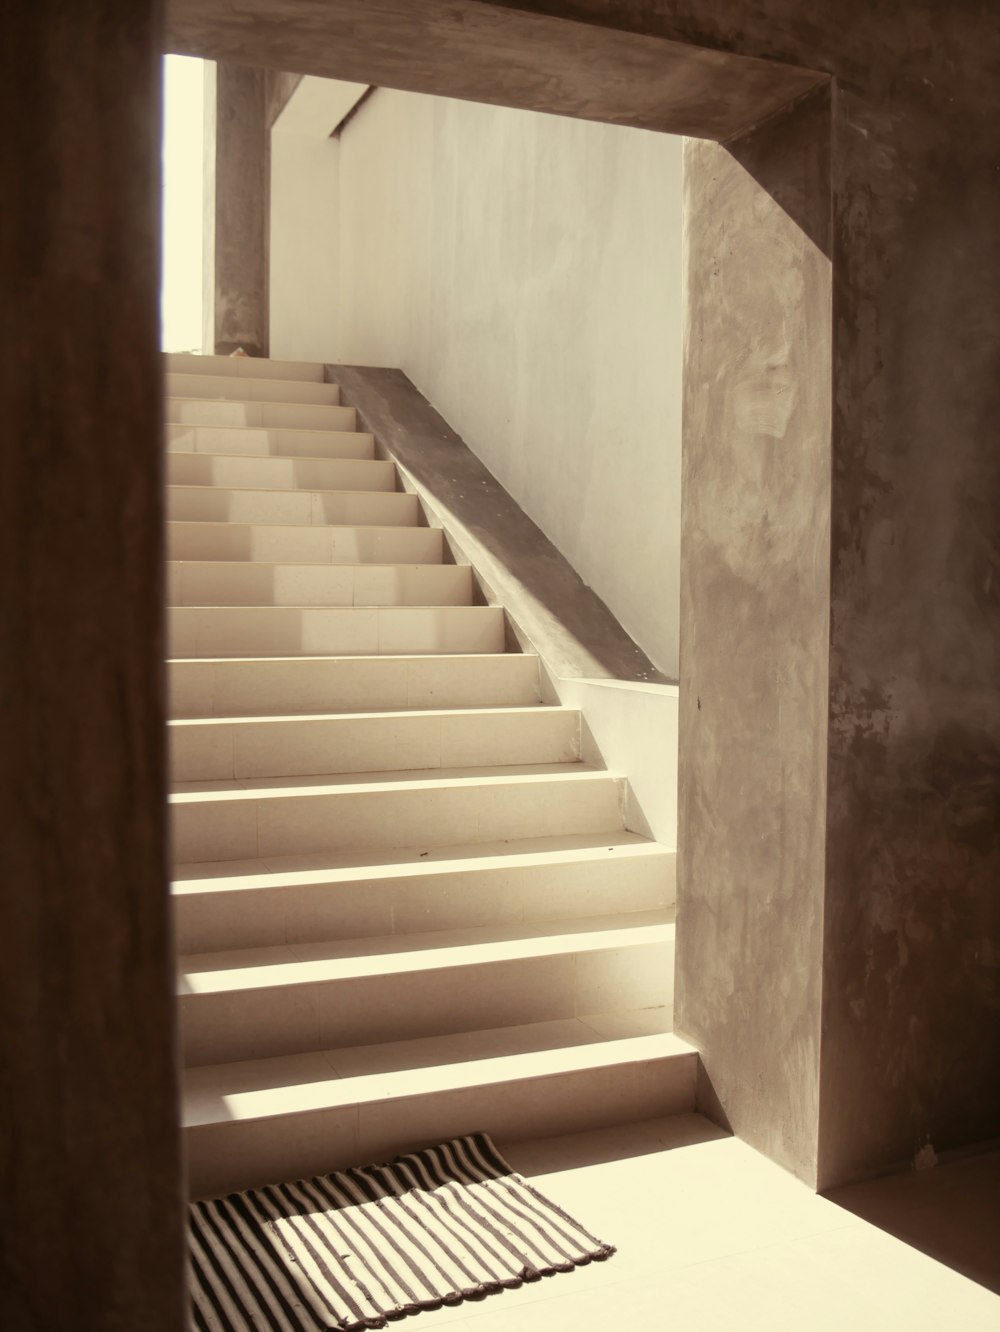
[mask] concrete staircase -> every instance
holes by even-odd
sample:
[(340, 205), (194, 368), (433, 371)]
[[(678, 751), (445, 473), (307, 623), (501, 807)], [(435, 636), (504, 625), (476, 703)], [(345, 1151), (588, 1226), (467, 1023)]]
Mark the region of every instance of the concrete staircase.
[(581, 718), (570, 708), (541, 705), (538, 659), (506, 650), (503, 609), (478, 603), (470, 567), (447, 562), (441, 531), (422, 526), (416, 498), (397, 489), (397, 475), (315, 364), (171, 354), (167, 359), (169, 664), (175, 910), (184, 1073), (183, 1111), (191, 1193), (200, 1196), (374, 1159), (458, 1133), (485, 1128), (505, 1143), (685, 1111), (693, 1106), (696, 1055), (671, 1034), (673, 853), (624, 828), (624, 776), (582, 759)]

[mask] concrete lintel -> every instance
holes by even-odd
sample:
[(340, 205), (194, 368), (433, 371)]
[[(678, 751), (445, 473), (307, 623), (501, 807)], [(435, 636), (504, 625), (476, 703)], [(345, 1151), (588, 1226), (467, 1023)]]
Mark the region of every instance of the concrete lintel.
[(167, 43), (170, 51), (300, 71), (304, 73), (721, 140), (738, 135), (827, 78), (822, 72), (704, 48), (693, 43), (473, 0), (434, 0), (417, 6), (402, 0), (370, 0), (362, 6), (349, 0), (249, 0), (237, 8), (221, 0), (174, 0), (167, 6)]

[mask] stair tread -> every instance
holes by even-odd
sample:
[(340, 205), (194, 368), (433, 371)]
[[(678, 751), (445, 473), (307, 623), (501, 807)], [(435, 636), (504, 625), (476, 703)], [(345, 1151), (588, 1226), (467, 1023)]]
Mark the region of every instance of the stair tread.
[(665, 1010), (646, 1010), (632, 1014), (597, 1015), (366, 1046), (344, 1047), (295, 1055), (190, 1068), (183, 1075), (182, 1117), (185, 1128), (274, 1117), (528, 1079), (536, 1080), (599, 1067), (613, 1068), (656, 1059), (694, 1058), (695, 1049), (670, 1031), (656, 1029), (670, 1019)]
[[(320, 361), (311, 361), (300, 358), (245, 356), (197, 351), (163, 351), (162, 358), (169, 372), (184, 373), (228, 374), (235, 378), (248, 377), (266, 378), (265, 374), (257, 377), (251, 372), (266, 367), (278, 367), (289, 370), (289, 381), (294, 382), (300, 379), (304, 367), (318, 378), (306, 382), (323, 382), (324, 363)], [(180, 370), (169, 368), (178, 366), (184, 367)]]
[[(385, 466), (384, 458), (338, 458), (334, 453), (223, 453), (216, 449), (167, 449), (165, 456), (169, 458), (239, 458), (243, 461), (290, 462), (377, 462)], [(190, 430), (278, 430), (293, 429), (288, 426), (264, 425), (241, 425), (197, 426), (191, 425)], [(320, 430), (319, 434), (347, 434), (354, 439), (363, 433), (356, 430)], [(172, 421), (172, 425), (185, 425), (186, 422)], [(220, 397), (220, 402), (227, 401)]]
[(620, 830), (603, 834), (565, 834), (545, 837), (440, 846), (372, 849), (262, 857), (247, 860), (178, 863), (174, 868), (173, 892), (178, 895), (209, 891), (241, 891), (256, 887), (305, 886), (311, 884), (350, 883), (374, 877), (384, 878), (466, 872), (470, 869), (492, 867), (498, 862), (507, 869), (529, 864), (572, 862), (610, 853), (615, 858), (642, 856), (672, 856), (673, 851), (636, 833)]
[[(411, 499), (409, 492), (394, 490), (365, 490), (359, 489), (347, 490), (336, 488), (311, 486), (293, 490), (279, 487), (253, 486), (243, 486), (230, 484), (218, 485), (207, 483), (176, 482), (167, 481), (166, 490), (189, 490), (205, 493), (225, 493), (231, 491), (283, 496), (291, 494), (330, 495), (346, 495), (353, 498), (371, 496), (382, 498), (386, 496), (397, 496), (401, 499)], [(210, 454), (179, 454), (174, 456), (210, 457)], [(347, 524), (316, 524), (316, 526), (350, 526)], [(368, 462), (373, 460), (334, 460)], [(287, 526), (298, 526), (298, 524), (283, 524)], [(194, 519), (176, 521), (200, 521)], [(240, 458), (245, 455), (232, 455)], [(216, 522), (225, 520), (211, 519)]]
[[(343, 465), (376, 466), (382, 470), (395, 466), (390, 460), (378, 458), (344, 458), (309, 455), (232, 453), (226, 450), (201, 450), (197, 452), (189, 452), (181, 450), (168, 451), (168, 457), (186, 459), (193, 458), (202, 459), (229, 458), (245, 462), (277, 462), (288, 463), (303, 462), (311, 464), (318, 462)], [(238, 428), (259, 430), (272, 429), (284, 429), (284, 427), (259, 427), (216, 427), (222, 429)], [(355, 435), (360, 432), (340, 431), (331, 433)], [(279, 404), (285, 406), (289, 406), (297, 404)], [(213, 401), (230, 401), (218, 399)]]
[(271, 665), (282, 662), (293, 663), (316, 661), (362, 664), (367, 661), (374, 662), (394, 661), (399, 662), (427, 663), (463, 660), (479, 664), (501, 660), (521, 661), (530, 660), (538, 663), (535, 654), (514, 652), (484, 653), (460, 653), (434, 653), (422, 654), (404, 653), (375, 655), (371, 654), (359, 654), (355, 656), (345, 656), (341, 654), (324, 654), (281, 656), (167, 657), (167, 664), (190, 664), (207, 665), (211, 664), (256, 663)]
[[(231, 529), (277, 528), (290, 531), (301, 531), (303, 524), (260, 522), (241, 520), (234, 521), (217, 519), (205, 520), (181, 519), (167, 519), (166, 527), (189, 526), (201, 528), (215, 526)], [(442, 528), (435, 526), (422, 526), (402, 527), (398, 525), (351, 523), (325, 523), (315, 525), (323, 530), (331, 529), (335, 530), (385, 532), (395, 534), (401, 531), (428, 531), (443, 532)], [(373, 493), (380, 495), (406, 493), (389, 491), (365, 492), (352, 491), (340, 493), (359, 494)], [(181, 488), (200, 489), (215, 489), (215, 487), (204, 487), (190, 486)], [(236, 563), (241, 561), (210, 561), (222, 563), (227, 562)]]
[(252, 799), (280, 798), (284, 796), (331, 795), (339, 792), (402, 790), (423, 786), (434, 789), (451, 789), (477, 783), (497, 786), (536, 781), (542, 784), (552, 777), (571, 778), (581, 781), (620, 780), (620, 774), (602, 767), (577, 761), (565, 763), (494, 765), (475, 767), (414, 769), (334, 774), (326, 776), (216, 779), (173, 784), (170, 797), (172, 804), (201, 800), (241, 798)]
[(338, 386), (332, 382), (322, 381), (312, 381), (263, 375), (239, 374), (235, 375), (231, 374), (219, 373), (217, 367), (206, 368), (166, 369), (164, 372), (168, 386), (174, 378), (199, 375), (206, 379), (220, 379), (228, 385), (240, 386), (246, 384), (257, 384), (317, 387), (321, 387), (327, 390), (335, 390)]
[(450, 968), (668, 943), (673, 938), (674, 910), (670, 908), (651, 911), (545, 921), (535, 921), (426, 932), (330, 940), (314, 943), (284, 944), (178, 956), (178, 993), (193, 996), (337, 981)]
[(532, 704), (516, 706), (472, 706), (467, 708), (413, 709), (388, 709), (372, 711), (334, 712), (303, 714), (245, 715), (234, 717), (217, 716), (169, 720), (168, 727), (204, 727), (243, 726), (273, 723), (279, 724), (310, 723), (343, 720), (355, 722), (370, 719), (397, 719), (404, 722), (412, 718), (431, 717), (443, 719), (454, 716), (466, 718), (482, 715), (532, 715), (579, 714), (579, 709), (568, 705)]
[[(236, 397), (228, 398), (194, 396), (187, 394), (178, 394), (164, 393), (164, 403), (219, 403), (248, 405), (252, 406), (299, 407), (340, 410), (353, 410), (342, 404), (286, 401), (279, 399), (253, 399)], [(257, 382), (271, 383), (276, 382), (289, 383), (309, 381), (276, 381), (266, 378)], [(234, 379), (234, 383), (245, 382), (240, 379)], [(182, 371), (168, 373), (187, 373)]]
[[(373, 431), (357, 430), (345, 430), (328, 427), (312, 427), (296, 425), (281, 426), (265, 425), (249, 425), (242, 423), (236, 423), (219, 425), (193, 422), (166, 422), (163, 424), (181, 430), (209, 430), (244, 431), (258, 435), (262, 432), (273, 432), (287, 434), (338, 436), (349, 436), (353, 441), (360, 437), (374, 440)], [(230, 399), (198, 399), (198, 401), (234, 401)], [(302, 404), (286, 403), (282, 405), (302, 405), (307, 406), (336, 404)]]
[[(285, 604), (276, 605), (272, 603), (253, 604), (214, 603), (200, 604), (185, 603), (168, 605), (169, 611), (208, 610), (230, 612), (240, 614), (250, 611), (282, 612), (297, 611), (330, 612), (357, 611), (401, 612), (424, 611), (466, 613), (470, 611), (498, 613), (502, 611), (501, 607), (491, 605), (445, 604), (402, 605), (398, 604), (345, 605)], [(317, 567), (338, 567), (322, 565)]]
[[(416, 561), (367, 562), (363, 561), (344, 562), (334, 565), (329, 561), (222, 559), (184, 558), (171, 557), (164, 563), (168, 565), (203, 565), (213, 570), (228, 566), (243, 568), (251, 567), (270, 568), (316, 568), (337, 571), (355, 569), (373, 570), (384, 569), (417, 569), (422, 570), (471, 569), (471, 565), (465, 562), (445, 564), (440, 562)], [(385, 529), (397, 531), (401, 529)]]

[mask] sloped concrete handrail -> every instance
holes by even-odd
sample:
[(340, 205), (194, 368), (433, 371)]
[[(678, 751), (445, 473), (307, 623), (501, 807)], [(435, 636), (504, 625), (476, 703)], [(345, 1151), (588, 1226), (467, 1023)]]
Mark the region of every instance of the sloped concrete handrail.
[(351, 366), (327, 365), (326, 379), (341, 386), (343, 400), (355, 407), (363, 428), (375, 435), (377, 452), (397, 463), (405, 487), (417, 495), (429, 518), (442, 526), (455, 558), (472, 564), (488, 601), (504, 606), (516, 642), (538, 653), (554, 676), (670, 684), (624, 630), (607, 607), (476, 456), (400, 370)]

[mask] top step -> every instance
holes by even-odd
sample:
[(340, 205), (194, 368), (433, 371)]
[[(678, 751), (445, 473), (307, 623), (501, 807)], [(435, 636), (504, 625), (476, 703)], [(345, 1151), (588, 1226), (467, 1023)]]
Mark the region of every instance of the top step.
[(324, 364), (301, 361), (277, 360), (253, 357), (202, 355), (191, 353), (165, 353), (165, 371), (172, 373), (222, 375), (255, 379), (299, 380), (303, 382), (324, 383)]
[(307, 404), (340, 405), (340, 388), (334, 384), (306, 382), (301, 380), (280, 380), (273, 377), (252, 378), (244, 375), (193, 373), (180, 373), (168, 371), (164, 377), (165, 395), (191, 398), (273, 402), (283, 401)]

